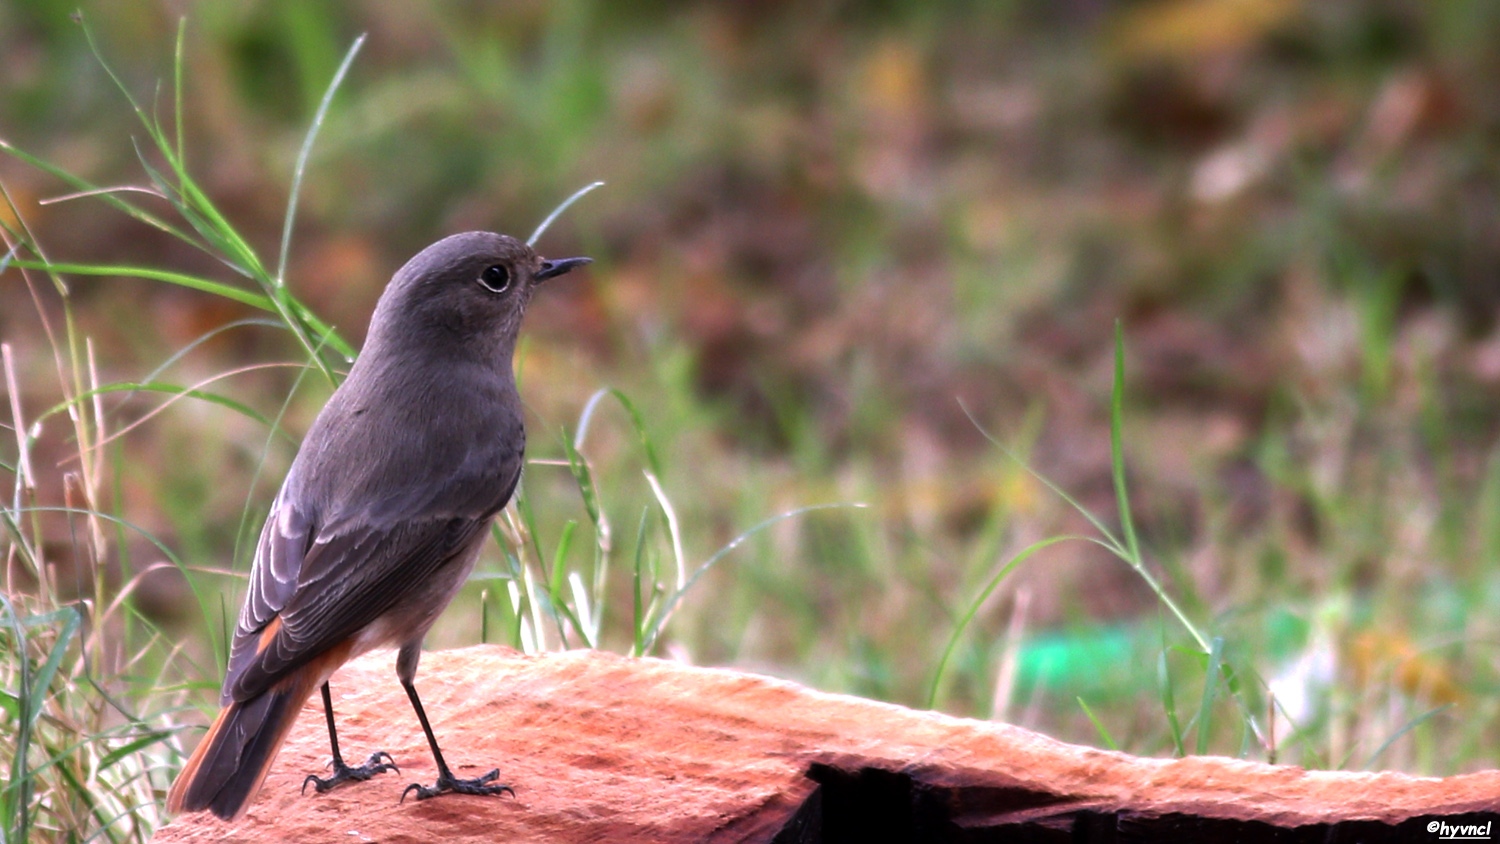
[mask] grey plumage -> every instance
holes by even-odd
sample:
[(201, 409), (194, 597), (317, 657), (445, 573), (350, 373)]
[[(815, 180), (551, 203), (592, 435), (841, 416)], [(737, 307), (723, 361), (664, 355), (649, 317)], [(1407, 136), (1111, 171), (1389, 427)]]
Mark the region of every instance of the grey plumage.
[[(422, 251), (397, 272), (376, 305), (364, 349), (307, 434), (267, 518), (253, 564), (221, 694), (224, 711), (174, 786), (169, 804), (172, 810), (210, 808), (225, 818), (242, 812), (271, 764), (265, 753), (268, 732), (285, 731), (306, 697), (344, 661), (375, 646), (399, 645), (398, 674), (426, 724), (411, 687), (423, 636), (466, 579), (493, 517), (510, 500), (521, 473), (526, 435), (511, 363), (518, 330), (535, 285), (589, 260), (544, 261), (523, 243), (504, 235), (475, 232), (448, 237)], [(450, 776), (428, 729), (442, 777)]]

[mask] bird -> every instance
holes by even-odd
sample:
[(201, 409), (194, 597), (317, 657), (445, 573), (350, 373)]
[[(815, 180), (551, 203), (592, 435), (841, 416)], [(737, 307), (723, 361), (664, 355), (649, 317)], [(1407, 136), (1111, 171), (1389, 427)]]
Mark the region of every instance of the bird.
[(590, 258), (543, 259), (528, 245), (512, 237), (486, 231), (451, 235), (423, 249), (396, 272), (377, 302), (361, 352), (308, 431), (269, 511), (257, 545), (230, 650), (217, 716), (173, 783), (166, 802), (170, 813), (208, 810), (223, 820), (241, 818), (264, 781), (304, 702), (320, 688), (332, 751), (332, 776), (305, 778), (321, 792), (398, 768), (387, 752), (377, 752), (359, 767), (346, 764), (338, 746), (329, 680), (342, 664), (375, 647), (397, 647), (396, 674), (422, 727), (439, 772), (433, 785), (411, 784), (400, 795), (424, 799), (446, 793), (515, 796), (496, 770), (471, 780), (455, 777), (443, 756), (414, 684), (424, 636), (466, 581), (495, 516), (510, 501), (522, 473), (525, 432), (512, 361), (522, 319), (537, 285), (591, 262)]

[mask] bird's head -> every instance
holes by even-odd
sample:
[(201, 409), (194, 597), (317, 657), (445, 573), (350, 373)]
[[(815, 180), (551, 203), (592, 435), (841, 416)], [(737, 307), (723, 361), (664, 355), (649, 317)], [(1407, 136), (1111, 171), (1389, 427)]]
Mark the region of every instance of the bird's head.
[(365, 352), (376, 344), (406, 351), (435, 348), (439, 351), (494, 353), (509, 357), (526, 308), (537, 285), (592, 261), (588, 258), (544, 259), (526, 244), (510, 236), (486, 232), (470, 232), (446, 237), (418, 253), (394, 275), (373, 314)]

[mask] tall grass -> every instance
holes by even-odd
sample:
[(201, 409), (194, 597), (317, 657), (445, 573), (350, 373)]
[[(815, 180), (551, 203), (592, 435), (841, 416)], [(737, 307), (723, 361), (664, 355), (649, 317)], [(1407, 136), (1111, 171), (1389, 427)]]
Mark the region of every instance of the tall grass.
[[(10, 760), (0, 791), (0, 840), (147, 840), (162, 818), (157, 794), (164, 772), (159, 747), (171, 737), (184, 689), (173, 673), (175, 645), (131, 601), (136, 587), (157, 567), (176, 564), (167, 548), (148, 536), (171, 562), (137, 567), (123, 551), (125, 532), (145, 533), (111, 512), (110, 462), (122, 456), (114, 446), (92, 345), (76, 332), (66, 284), (51, 274), (51, 291), (62, 300), (62, 326), (54, 325), (40, 306), (37, 313), (49, 342), (62, 404), (28, 416), (10, 344), (0, 344), (13, 446), (3, 467), (13, 478), (11, 495), (0, 507), (0, 554), (4, 559), (0, 619), (0, 705), (7, 728), (0, 732), (0, 757)], [(74, 458), (62, 467), (44, 466), (32, 451), (48, 427), (63, 428), (77, 449)], [(21, 251), (41, 256), (21, 232), (6, 229), (7, 260)], [(39, 488), (61, 488), (64, 505), (41, 505)], [(33, 297), (41, 298), (40, 282), (27, 274)]]
[[(1196, 754), (1208, 753), (1216, 699), (1221, 682), (1227, 685), (1242, 714), (1244, 726), (1260, 737), (1257, 702), (1245, 698), (1246, 691), (1224, 658), (1224, 638), (1209, 635), (1199, 624), (1193, 621), (1150, 568), (1137, 535), (1129, 495), (1124, 450), (1125, 354), (1123, 326), (1116, 322), (1114, 360), (1110, 408), (1110, 448), (1112, 481), (1119, 513), (1119, 530), (1112, 530), (1105, 521), (1048, 478), (1028, 468), (1035, 478), (1087, 520), (1096, 535), (1055, 535), (1032, 543), (1011, 555), (981, 587), (960, 614), (935, 669), (928, 689), (927, 706), (935, 705), (954, 651), (976, 616), (995, 591), (1017, 567), (1056, 543), (1073, 540), (1095, 543), (1129, 566), (1144, 582), (1189, 641), (1183, 651), (1199, 661), (1205, 678), (1198, 713), (1185, 726), (1176, 715), (1176, 696), (1172, 691), (1171, 676), (1162, 653), (1162, 705), (1173, 749), (1178, 756), (1185, 754), (1184, 733), (1196, 727)], [(1080, 697), (1078, 705), (1097, 729), (1105, 746), (1117, 746), (1106, 727)], [(1015, 459), (1020, 460), (970, 414), (969, 418), (991, 443)]]

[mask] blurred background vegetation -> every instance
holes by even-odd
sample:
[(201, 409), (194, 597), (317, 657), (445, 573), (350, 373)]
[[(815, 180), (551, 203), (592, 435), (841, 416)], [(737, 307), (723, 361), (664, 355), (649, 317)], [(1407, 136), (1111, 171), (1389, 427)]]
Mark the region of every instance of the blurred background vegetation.
[[(568, 545), (566, 522), (589, 525), (564, 448), (591, 394), (613, 386), (630, 398), (661, 463), (658, 496), (627, 413), (601, 403), (584, 447), (619, 556), (644, 532), (659, 546), (674, 518), (687, 562), (697, 564), (764, 519), (817, 503), (868, 504), (799, 514), (754, 533), (691, 588), (654, 653), (790, 676), (820, 688), (1018, 723), (1064, 739), (1145, 753), (1212, 752), (1312, 765), (1451, 773), (1496, 765), (1500, 564), (1500, 6), (1486, 0), (1060, 0), (1056, 2), (526, 3), (269, 2), (86, 5), (99, 52), (146, 110), (171, 124), (174, 39), (185, 16), (183, 113), (187, 170), (257, 252), (276, 255), (296, 156), (330, 79), (356, 36), (369, 35), (329, 110), (305, 173), (286, 275), (290, 291), (356, 346), (384, 281), (416, 250), (450, 232), (486, 228), (525, 236), (560, 199), (595, 178), (608, 183), (569, 211), (538, 244), (544, 255), (593, 255), (594, 267), (545, 290), (534, 303), (519, 361), (534, 460), (524, 482), (536, 540), (570, 569), (592, 573), (599, 542)], [(285, 426), (286, 436), (223, 404), (183, 399), (97, 449), (105, 510), (137, 527), (83, 554), (76, 516), (41, 514), (49, 570), (59, 604), (119, 594), (164, 652), (114, 667), (154, 732), (198, 715), (150, 702), (155, 684), (206, 707), (218, 681), (210, 634), (233, 622), (237, 580), (207, 577), (200, 602), (148, 534), (189, 567), (244, 570), (261, 517), (329, 385), (295, 367), (239, 369), (306, 358), (287, 331), (253, 324), (211, 333), (257, 312), (221, 297), (138, 278), (65, 276), (77, 334), (90, 339), (101, 382), (202, 384)], [(143, 185), (160, 161), (64, 2), (0, 4), (0, 139), (100, 186)], [(11, 229), (23, 220), (51, 261), (164, 268), (233, 283), (223, 264), (91, 197), (50, 202), (75, 188), (19, 156), (0, 155)], [(1120, 523), (1109, 448), (1115, 321), (1125, 334), (1124, 459), (1146, 566), (1213, 646), (1199, 647), (1138, 572), (1095, 544), (1063, 541), (1024, 559), (979, 606), (940, 678), (937, 668), (960, 620), (1015, 553), (1046, 537), (1096, 533), (1082, 514), (1028, 472), (1028, 464), (1111, 526)], [(64, 318), (50, 281), (0, 273), (0, 339), (11, 346), (16, 400), (29, 420), (67, 396), (38, 313)], [(502, 546), (429, 639), (430, 647), (517, 640)], [(29, 446), (39, 505), (67, 506), (81, 448), (63, 416), (52, 416)], [(621, 570), (606, 584), (602, 647), (630, 649), (630, 578)], [(170, 395), (109, 393), (99, 399), (112, 432), (146, 416)], [(160, 787), (177, 761), (164, 751), (146, 779)], [(7, 429), (0, 470), (15, 473), (19, 450)], [(11, 572), (5, 586), (14, 599), (36, 584)], [(169, 732), (172, 754), (193, 734)]]

